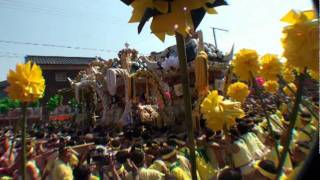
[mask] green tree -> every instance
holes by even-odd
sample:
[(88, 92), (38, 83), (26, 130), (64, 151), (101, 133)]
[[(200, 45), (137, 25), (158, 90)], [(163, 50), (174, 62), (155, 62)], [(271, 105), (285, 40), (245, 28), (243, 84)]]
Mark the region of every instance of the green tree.
[(60, 103), (62, 99), (62, 96), (60, 95), (55, 95), (51, 97), (48, 102), (47, 105), (49, 111), (54, 111), (55, 109), (56, 108), (57, 108)]

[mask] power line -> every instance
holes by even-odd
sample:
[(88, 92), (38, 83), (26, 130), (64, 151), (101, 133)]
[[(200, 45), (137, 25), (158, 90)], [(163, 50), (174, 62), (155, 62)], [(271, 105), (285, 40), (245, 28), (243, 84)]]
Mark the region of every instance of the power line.
[(23, 5), (25, 4), (17, 4), (10, 2), (1, 2), (0, 0), (0, 7), (2, 7), (15, 10), (24, 11), (35, 13), (42, 13), (52, 15), (58, 15), (66, 17), (68, 15), (63, 12), (64, 11), (59, 11), (51, 9), (42, 8), (42, 7)]
[(53, 7), (39, 6), (40, 5), (35, 3), (29, 2), (20, 1), (14, 0), (0, 0), (0, 4), (7, 5), (12, 5), (17, 7), (34, 8), (39, 8), (37, 9), (52, 11), (52, 10), (60, 12), (64, 12), (64, 10), (62, 9), (57, 8)]
[[(31, 2), (22, 1), (16, 0), (0, 0), (0, 4), (16, 6), (14, 7), (20, 7), (33, 9), (46, 10), (44, 11), (57, 12), (64, 13), (69, 12), (69, 13), (71, 12), (70, 9), (63, 9), (50, 6), (49, 6), (46, 4), (39, 4)], [(88, 12), (86, 13), (77, 11), (76, 13), (79, 14), (86, 15), (90, 14), (94, 14), (100, 16), (102, 16), (102, 14), (98, 14), (95, 12)]]
[(25, 56), (25, 54), (18, 53), (12, 52), (0, 51), (0, 58), (21, 58)]
[[(39, 46), (46, 47), (63, 48), (79, 50), (85, 50), (94, 51), (107, 52), (112, 53), (110, 52), (117, 53), (119, 52), (119, 50), (115, 50), (99, 48), (91, 48), (75, 46), (59, 45), (52, 44), (40, 43), (24, 42), (18, 41), (0, 40), (0, 43), (10, 44), (21, 45), (26, 45)], [(17, 55), (21, 55), (23, 56), (26, 54), (12, 52), (4, 51), (0, 51), (0, 53)], [(147, 56), (146, 54), (139, 52), (140, 55)]]
[[(29, 53), (22, 53), (12, 52), (4, 51), (0, 51), (0, 57), (6, 57), (10, 58), (23, 57), (27, 54)], [(140, 52), (139, 51), (139, 55), (144, 56), (148, 56), (147, 54)], [(114, 53), (118, 53), (120, 51), (112, 50), (107, 50), (109, 51)], [(89, 50), (94, 50), (94, 48), (87, 48), (88, 51)], [(80, 48), (78, 49), (76, 50), (81, 50), (80, 47), (74, 47), (76, 48)], [(101, 50), (105, 50), (104, 53), (106, 50), (107, 49), (99, 49)], [(50, 45), (46, 44), (44, 45), (48, 46)], [(85, 50), (86, 50), (86, 48), (81, 48)], [(0, 44), (1, 42), (3, 40), (0, 40)], [(30, 44), (28, 43), (28, 45), (32, 45)], [(23, 45), (27, 44), (25, 43), (26, 44), (21, 44)], [(17, 44), (16, 41), (15, 44)], [(8, 42), (7, 40), (6, 43)], [(56, 45), (55, 47), (57, 47)]]
[(6, 51), (0, 51), (0, 54), (9, 55), (9, 56), (12, 55), (21, 56), (25, 56), (26, 53), (23, 54), (23, 53), (10, 52)]
[[(66, 17), (71, 18), (80, 18), (79, 14), (80, 16), (81, 14), (81, 18), (88, 18), (91, 20), (96, 20), (103, 23), (107, 23), (105, 18), (102, 18), (104, 15), (91, 12), (83, 13), (85, 12), (79, 12), (73, 13), (69, 10), (52, 7), (43, 7), (42, 5), (28, 2), (9, 0), (0, 0), (0, 9), (1, 7), (13, 10), (26, 11), (24, 12), (38, 13), (50, 15), (55, 15), (60, 16), (66, 18)], [(109, 21), (107, 22), (110, 24), (120, 24), (119, 22), (119, 18), (110, 16), (108, 16)], [(88, 14), (93, 15), (95, 15), (93, 19), (92, 16), (88, 16)]]
[(0, 40), (0, 43), (11, 44), (20, 45), (24, 45), (39, 46), (46, 47), (63, 48), (67, 49), (84, 50), (92, 51), (107, 52), (115, 52), (117, 53), (118, 51), (108, 49), (98, 48), (92, 48), (84, 47), (74, 46), (60, 45), (52, 44), (42, 43), (26, 42), (16, 41), (4, 40)]
[(0, 55), (0, 58), (20, 58), (24, 56), (10, 55)]

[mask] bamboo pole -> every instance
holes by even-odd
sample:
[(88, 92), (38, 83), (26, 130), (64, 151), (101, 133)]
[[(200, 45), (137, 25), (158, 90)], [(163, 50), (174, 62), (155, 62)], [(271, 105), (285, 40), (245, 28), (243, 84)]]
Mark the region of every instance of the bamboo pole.
[(192, 178), (193, 180), (197, 180), (196, 169), (195, 147), (194, 138), (194, 133), (192, 117), (192, 113), (191, 98), (189, 84), (189, 75), (187, 69), (186, 51), (185, 48), (185, 40), (183, 36), (177, 32), (176, 33), (176, 40), (178, 52), (180, 68), (181, 78), (183, 89), (184, 105), (186, 122), (188, 137), (188, 145), (190, 152), (191, 172)]
[(317, 158), (318, 154), (319, 142), (319, 136), (317, 135), (316, 134), (315, 138), (311, 144), (312, 144), (309, 153), (308, 157), (302, 162), (300, 163), (304, 163), (303, 164), (299, 166), (303, 166), (302, 167), (299, 174), (297, 174), (296, 178), (297, 180), (306, 178), (305, 177), (305, 172), (310, 172), (310, 169), (308, 168), (312, 168), (311, 166), (318, 161), (314, 161), (314, 158)]
[[(303, 90), (303, 82), (305, 78), (305, 77), (304, 73), (303, 73), (299, 75), (299, 82), (294, 105), (292, 112), (289, 117), (290, 122), (289, 127), (287, 133), (286, 142), (285, 142), (283, 151), (280, 157), (281, 157), (279, 163), (280, 161), (278, 168), (277, 179), (280, 179), (281, 176), (283, 171), (283, 167), (285, 163), (285, 160), (289, 150), (290, 144), (293, 138), (292, 133), (293, 135), (293, 130), (295, 125), (298, 113), (299, 106), (301, 102), (302, 98)], [(306, 70), (305, 71), (306, 73)]]
[[(276, 154), (279, 161), (280, 159), (280, 153), (278, 147), (279, 149), (279, 143), (277, 139), (276, 138), (275, 133), (272, 128), (269, 114), (266, 112), (265, 108), (262, 108), (264, 116), (266, 117), (268, 129), (269, 130), (272, 137), (275, 142), (275, 146)], [(262, 106), (264, 105), (263, 98), (261, 95), (261, 89), (259, 88), (255, 79), (252, 72), (250, 72), (250, 73), (252, 80), (252, 85), (254, 89), (257, 96), (258, 96), (260, 103)], [(279, 127), (281, 127), (280, 125)]]
[[(307, 103), (309, 102), (308, 101), (304, 99), (301, 99), (301, 103), (305, 108), (306, 106), (306, 108), (314, 118), (319, 119), (319, 117), (318, 113), (315, 113), (312, 109), (312, 107), (309, 107), (313, 105), (311, 103), (311, 105)], [(287, 87), (290, 92), (294, 94), (295, 93), (294, 91), (288, 84), (281, 76), (278, 76), (279, 79), (281, 83), (282, 83)], [(301, 112), (303, 111), (300, 108), (300, 106), (298, 110)], [(282, 88), (281, 91), (283, 92)]]
[[(226, 157), (226, 162), (231, 168), (235, 168), (235, 165), (233, 157), (232, 152), (229, 152), (228, 150), (226, 151), (225, 151), (227, 156)], [(224, 123), (223, 128), (223, 132), (227, 140), (227, 145), (229, 148), (232, 144), (231, 139), (231, 134), (230, 136), (229, 131), (227, 127), (226, 123)]]

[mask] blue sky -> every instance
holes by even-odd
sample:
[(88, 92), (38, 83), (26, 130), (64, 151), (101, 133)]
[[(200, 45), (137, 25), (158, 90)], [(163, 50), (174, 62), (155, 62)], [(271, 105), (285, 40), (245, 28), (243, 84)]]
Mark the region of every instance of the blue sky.
[[(150, 33), (149, 24), (144, 27), (143, 31), (139, 36), (137, 33), (137, 24), (129, 24), (127, 23), (131, 15), (131, 8), (126, 6), (118, 0), (7, 0), (0, 0), (0, 81), (5, 80), (8, 70), (14, 68), (16, 63), (23, 62), (25, 55), (79, 56), (89, 57), (100, 56), (106, 59), (116, 57), (117, 52), (124, 47), (124, 43), (128, 42), (132, 48), (136, 48), (140, 53), (147, 54), (153, 51), (160, 51), (175, 43), (175, 37), (168, 37), (164, 43), (159, 40)], [(278, 20), (291, 9), (299, 9), (304, 10), (312, 8), (311, 0), (228, 0), (229, 6), (221, 7), (217, 8), (218, 15), (206, 15), (199, 28), (204, 32), (204, 41), (213, 43), (212, 26), (229, 30), (229, 32), (217, 32), (218, 40), (218, 47), (222, 50), (227, 52), (234, 42), (236, 50), (243, 48), (252, 48), (257, 50), (260, 54), (269, 53), (274, 53), (281, 54), (282, 51), (280, 42), (282, 26), (286, 25), (282, 23)], [(75, 47), (103, 49), (106, 51), (96, 51), (25, 45), (10, 44), (1, 42), (3, 40), (35, 43), (61, 45)]]

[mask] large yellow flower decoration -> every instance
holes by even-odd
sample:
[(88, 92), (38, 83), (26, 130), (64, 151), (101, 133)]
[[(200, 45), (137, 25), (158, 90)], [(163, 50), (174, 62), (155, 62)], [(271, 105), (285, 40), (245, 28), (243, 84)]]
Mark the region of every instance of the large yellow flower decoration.
[(277, 81), (268, 80), (270, 81), (266, 81), (263, 85), (263, 86), (267, 92), (272, 93), (270, 94), (275, 94), (278, 90), (279, 89), (279, 85)]
[(210, 92), (206, 98), (203, 101), (201, 105), (201, 112), (206, 120), (207, 123), (207, 127), (213, 129), (211, 130), (218, 131), (223, 130), (223, 129), (225, 125), (228, 129), (236, 124), (235, 119), (244, 117), (245, 113), (244, 112), (241, 108), (241, 103), (239, 102), (234, 102), (227, 100), (223, 100), (223, 96), (218, 95), (218, 93), (215, 89), (214, 91)]
[(287, 86), (283, 88), (284, 93), (288, 96), (293, 97), (295, 94), (297, 90), (297, 88), (295, 84), (293, 83), (289, 83), (288, 86), (290, 87), (292, 91), (290, 91), (290, 90)]
[(307, 68), (315, 72), (319, 72), (319, 35), (318, 20), (316, 19), (316, 15), (314, 11), (310, 10), (311, 11), (302, 11), (304, 12), (292, 10), (280, 20), (282, 21), (291, 24), (284, 28), (283, 31), (282, 45), (284, 49), (283, 56), (287, 59), (289, 64), (295, 68), (299, 69), (300, 72), (303, 72), (305, 68)]
[(200, 105), (202, 113), (203, 112), (210, 112), (212, 109), (212, 107), (217, 106), (223, 101), (223, 96), (218, 95), (218, 92), (217, 91), (214, 91), (210, 92)]
[(258, 74), (259, 68), (258, 55), (256, 51), (255, 50), (247, 49), (242, 49), (237, 53), (236, 53), (235, 57), (232, 62), (233, 70), (234, 74), (235, 74), (238, 76), (240, 80), (246, 81), (250, 81), (252, 80), (251, 73), (255, 78)]
[(247, 84), (241, 82), (237, 82), (232, 84), (228, 87), (227, 91), (227, 95), (231, 97), (231, 98), (235, 100), (243, 103), (246, 99), (247, 97), (250, 93), (249, 89), (247, 85)]
[(284, 68), (283, 72), (282, 73), (283, 79), (287, 82), (289, 83), (294, 81), (295, 80), (295, 76), (293, 72), (293, 69), (289, 68)]
[(15, 71), (11, 70), (9, 72), (7, 76), (7, 80), (9, 84), (8, 89), (7, 87), (8, 96), (12, 99), (19, 100), (23, 102), (33, 102), (42, 97), (45, 89), (45, 81), (42, 75), (42, 73), (41, 69), (38, 65), (34, 64), (31, 64), (31, 61), (29, 61), (25, 64), (17, 64), (16, 69)]
[(260, 58), (260, 66), (261, 64), (260, 75), (266, 80), (277, 80), (277, 76), (281, 74), (282, 66), (282, 65), (277, 55), (273, 54), (266, 54)]
[(317, 72), (310, 70), (310, 72), (309, 73), (311, 77), (315, 80), (319, 81), (319, 72)]
[(223, 0), (169, 0), (120, 0), (123, 2), (133, 7), (133, 11), (129, 23), (139, 23), (138, 32), (140, 33), (145, 23), (151, 18), (153, 18), (151, 25), (151, 29), (154, 34), (160, 39), (164, 41), (166, 35), (174, 35), (176, 31), (185, 36), (188, 34), (190, 29), (196, 29), (200, 23), (206, 13), (213, 14), (217, 13), (214, 8), (215, 7), (228, 4)]

